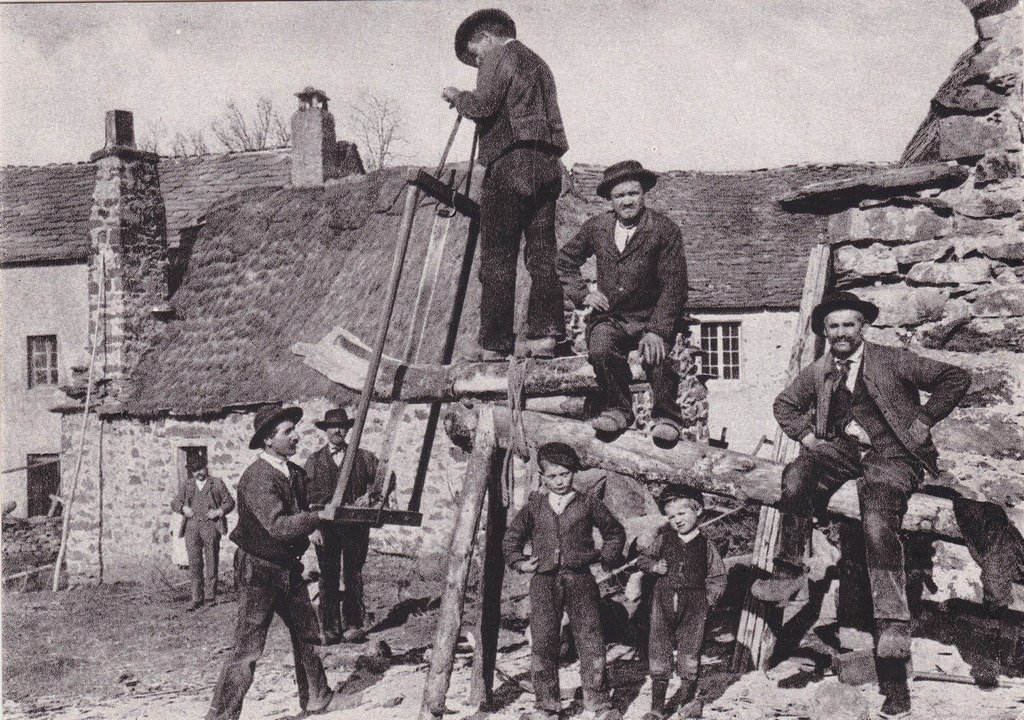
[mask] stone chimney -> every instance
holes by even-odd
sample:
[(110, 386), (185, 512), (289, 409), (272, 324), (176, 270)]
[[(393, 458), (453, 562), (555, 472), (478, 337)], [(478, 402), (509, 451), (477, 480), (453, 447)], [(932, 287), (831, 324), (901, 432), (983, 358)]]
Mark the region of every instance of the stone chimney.
[(328, 110), (329, 97), (322, 91), (308, 86), (296, 95), (299, 99), (299, 107), (291, 119), (293, 149), (291, 167), (291, 180), (294, 187), (311, 187), (322, 186), (325, 180), (339, 176), (334, 116)]
[(139, 150), (135, 144), (132, 112), (112, 109), (106, 113), (104, 148), (92, 154), (91, 160), (97, 167), (90, 222), (91, 251), (89, 273), (90, 330), (98, 326), (97, 378), (104, 381), (105, 402), (116, 401), (124, 388), (124, 382), (150, 342), (159, 323), (154, 317), (153, 308), (165, 305), (167, 297), (167, 250), (165, 209), (158, 178), (159, 155)]

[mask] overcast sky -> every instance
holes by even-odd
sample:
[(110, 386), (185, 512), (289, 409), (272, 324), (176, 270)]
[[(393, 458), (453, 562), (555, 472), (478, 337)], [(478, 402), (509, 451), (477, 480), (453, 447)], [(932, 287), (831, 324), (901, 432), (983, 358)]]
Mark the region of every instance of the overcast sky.
[[(161, 121), (169, 133), (207, 127), (229, 98), (248, 104), (265, 93), (287, 118), (297, 104), (293, 93), (310, 83), (328, 92), (341, 139), (346, 137), (350, 103), (363, 90), (394, 99), (408, 119), (404, 162), (435, 163), (455, 115), (439, 97), (445, 84), (471, 88), (476, 74), (453, 57), (452, 38), (459, 21), (476, 8), (492, 5), (508, 10), (518, 24), (519, 38), (545, 58), (553, 69), (571, 148), (566, 162), (608, 163), (631, 156), (658, 170), (758, 168), (798, 163), (896, 159), (926, 113), (929, 101), (959, 55), (975, 40), (971, 17), (959, 0), (703, 0), (452, 2), (393, 0), (387, 2), (189, 3), (0, 6), (0, 164), (35, 164), (83, 160), (103, 143), (103, 111), (115, 108), (133, 110), (139, 136)], [(468, 154), (467, 132), (454, 153)]]

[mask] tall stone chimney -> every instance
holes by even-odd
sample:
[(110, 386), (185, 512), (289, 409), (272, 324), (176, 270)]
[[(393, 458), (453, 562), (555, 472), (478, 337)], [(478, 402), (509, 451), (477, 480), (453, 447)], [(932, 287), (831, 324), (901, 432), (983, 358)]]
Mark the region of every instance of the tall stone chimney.
[(90, 222), (91, 251), (89, 273), (90, 330), (98, 327), (97, 378), (104, 380), (106, 402), (115, 401), (124, 389), (124, 383), (152, 338), (158, 324), (152, 309), (164, 304), (167, 297), (167, 250), (165, 208), (158, 180), (158, 154), (138, 150), (135, 143), (132, 112), (112, 109), (106, 113), (104, 148), (92, 154), (91, 160), (97, 167)]
[(322, 91), (309, 86), (295, 96), (299, 98), (299, 107), (291, 119), (293, 149), (291, 167), (291, 185), (298, 187), (321, 187), (326, 179), (338, 177), (337, 146), (334, 117), (328, 110), (329, 97)]

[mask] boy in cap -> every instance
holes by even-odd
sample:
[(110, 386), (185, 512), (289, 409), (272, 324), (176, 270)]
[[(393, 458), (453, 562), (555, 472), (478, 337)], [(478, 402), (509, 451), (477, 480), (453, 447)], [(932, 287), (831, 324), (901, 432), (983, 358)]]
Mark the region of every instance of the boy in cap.
[[(653, 397), (651, 437), (665, 446), (677, 442), (682, 419), (678, 405), (679, 377), (670, 356), (681, 322), (687, 295), (687, 273), (681, 230), (669, 217), (645, 207), (646, 193), (656, 184), (657, 175), (632, 159), (607, 167), (596, 194), (611, 201), (612, 210), (587, 219), (577, 234), (560, 249), (556, 266), (567, 297), (578, 307), (592, 310), (587, 318), (587, 343), (603, 412), (591, 422), (596, 431), (607, 437), (625, 431), (634, 420), (628, 354), (639, 348)], [(579, 270), (590, 255), (596, 257), (596, 287), (591, 289)]]
[(644, 715), (644, 720), (664, 720), (667, 688), (672, 671), (672, 656), (675, 649), (677, 671), (682, 681), (680, 718), (700, 718), (704, 704), (697, 694), (701, 652), (709, 609), (716, 604), (725, 590), (726, 572), (722, 559), (713, 542), (701, 532), (698, 523), (704, 508), (703, 495), (694, 488), (669, 488), (658, 498), (658, 506), (669, 522), (660, 528), (650, 545), (642, 551), (637, 564), (643, 571), (655, 575), (649, 630), (649, 668), (652, 681), (651, 711)]
[(479, 138), (479, 162), (486, 166), (480, 206), (480, 329), (475, 357), (485, 360), (503, 359), (512, 354), (515, 344), (514, 324), (516, 276), (521, 240), (525, 233), (525, 263), (532, 280), (526, 318), (527, 353), (540, 357), (553, 357), (558, 343), (565, 335), (563, 296), (555, 271), (555, 205), (561, 189), (562, 167), (559, 158), (569, 149), (558, 104), (553, 74), (543, 59), (516, 38), (516, 25), (509, 15), (498, 9), (483, 9), (472, 14), (461, 23), (455, 35), (455, 54), (461, 62), (478, 69), (476, 89), (464, 91), (446, 86), (441, 96), (462, 115), (475, 121)]
[(196, 610), (203, 605), (204, 600), (211, 605), (215, 604), (218, 583), (219, 546), (221, 536), (227, 534), (226, 517), (235, 507), (235, 502), (222, 480), (209, 477), (205, 453), (190, 452), (186, 458), (187, 479), (180, 484), (172, 504), (172, 510), (185, 516), (178, 533), (185, 541), (191, 579), (192, 601), (188, 611)]
[[(503, 545), (504, 554), (510, 567), (524, 573), (534, 573), (530, 583), (532, 655), (531, 667), (536, 699), (535, 719), (556, 718), (562, 709), (558, 673), (562, 615), (567, 610), (579, 657), (585, 709), (599, 720), (618, 720), (620, 715), (611, 705), (605, 677), (605, 646), (599, 613), (600, 595), (589, 565), (599, 561), (609, 568), (620, 559), (625, 541), (624, 528), (599, 498), (573, 489), (573, 478), (582, 465), (571, 446), (557, 442), (543, 445), (538, 450), (538, 463), (543, 490), (534, 493), (508, 526)], [(595, 528), (601, 533), (602, 550), (595, 549), (593, 534)], [(523, 551), (529, 541), (533, 555), (527, 556)]]
[(237, 720), (241, 714), (244, 698), (253, 680), (254, 670), (263, 652), (269, 628), (275, 614), (279, 615), (288, 628), (291, 638), (300, 705), (308, 716), (323, 713), (331, 709), (335, 696), (328, 683), (321, 660), (314, 647), (320, 638), (319, 627), (302, 574), (301, 557), (309, 545), (308, 536), (316, 530), (320, 522), (333, 520), (333, 511), (310, 512), (296, 489), (305, 475), (301, 468), (288, 460), (297, 451), (298, 437), (295, 426), (304, 413), (300, 408), (266, 404), (254, 416), (254, 431), (248, 447), (259, 451), (258, 456), (242, 475), (238, 485), (238, 521), (229, 538), (237, 545), (236, 566), (240, 589), (234, 645), (226, 659), (216, 685), (207, 720)]

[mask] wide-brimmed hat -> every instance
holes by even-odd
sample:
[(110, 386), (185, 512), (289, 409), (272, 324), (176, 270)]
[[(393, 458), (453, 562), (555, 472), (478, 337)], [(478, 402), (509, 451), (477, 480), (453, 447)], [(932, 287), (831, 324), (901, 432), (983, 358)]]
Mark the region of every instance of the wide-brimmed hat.
[(355, 422), (349, 418), (345, 408), (334, 408), (326, 411), (323, 419), (314, 423), (319, 428), (323, 430), (334, 428), (350, 428)]
[(505, 30), (505, 34), (512, 38), (516, 38), (516, 25), (512, 18), (502, 10), (490, 8), (477, 11), (468, 16), (459, 26), (455, 35), (455, 54), (461, 62), (472, 67), (476, 67), (475, 57), (467, 50), (470, 39), (479, 26), (486, 23), (494, 23), (502, 25)]
[(658, 175), (652, 171), (645, 169), (639, 161), (633, 160), (626, 160), (611, 165), (604, 170), (602, 182), (597, 187), (596, 191), (599, 196), (605, 199), (610, 199), (611, 190), (619, 183), (628, 180), (639, 180), (645, 191), (649, 190), (656, 184)]
[(268, 430), (273, 428), (276, 423), (281, 420), (289, 420), (297, 424), (303, 415), (303, 410), (298, 407), (285, 407), (280, 404), (263, 405), (256, 413), (253, 422), (253, 434), (249, 444), (249, 449), (256, 449), (260, 448)]
[(879, 308), (874, 304), (861, 298), (850, 292), (841, 291), (833, 293), (825, 297), (812, 311), (811, 324), (812, 331), (818, 335), (823, 335), (825, 318), (832, 312), (839, 310), (853, 310), (861, 313), (868, 324), (872, 323), (878, 316)]
[(191, 473), (207, 468), (207, 452), (205, 447), (193, 447), (186, 450), (186, 470)]

